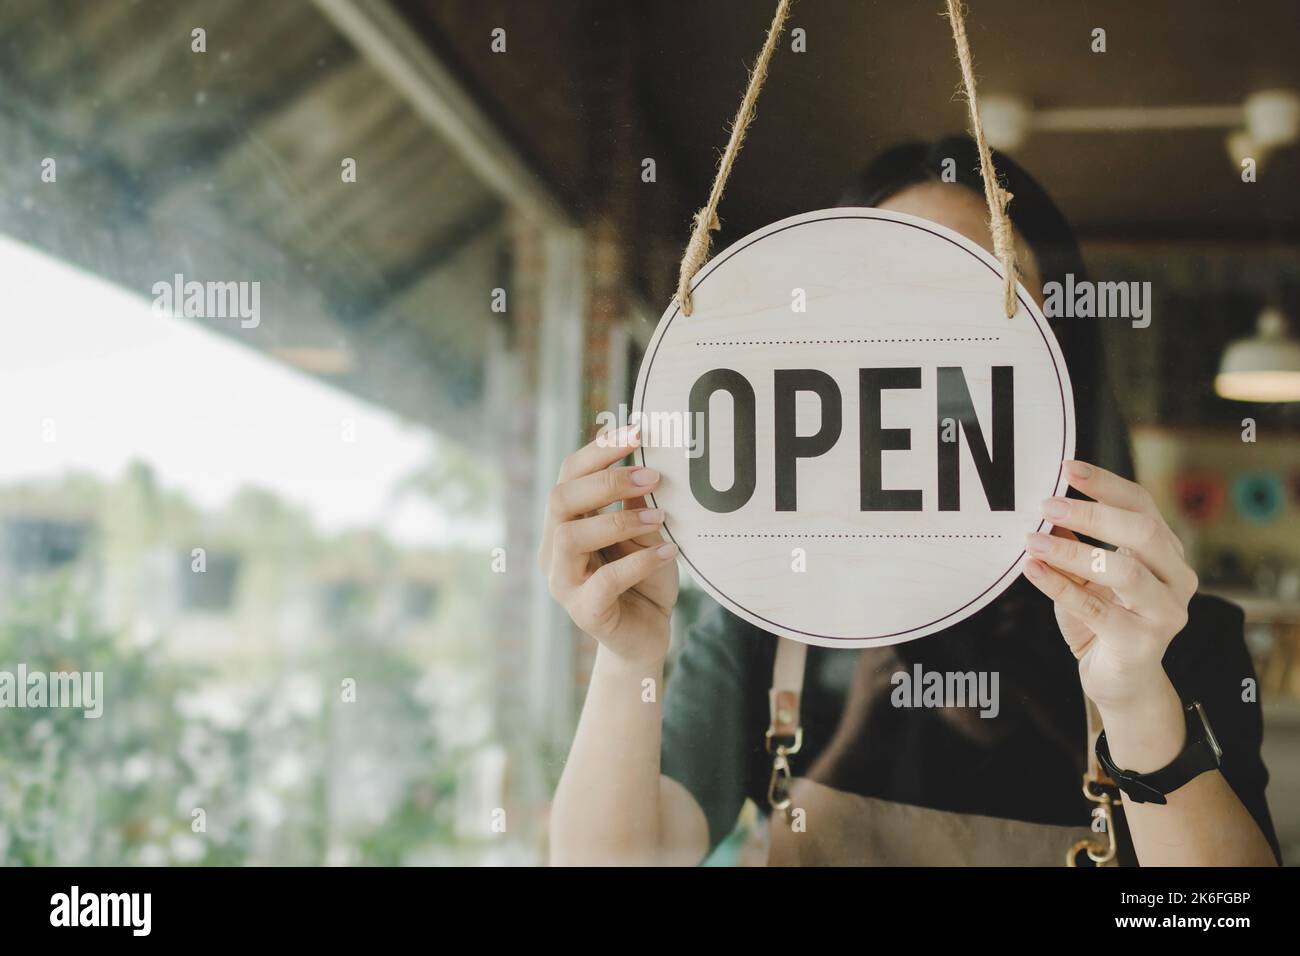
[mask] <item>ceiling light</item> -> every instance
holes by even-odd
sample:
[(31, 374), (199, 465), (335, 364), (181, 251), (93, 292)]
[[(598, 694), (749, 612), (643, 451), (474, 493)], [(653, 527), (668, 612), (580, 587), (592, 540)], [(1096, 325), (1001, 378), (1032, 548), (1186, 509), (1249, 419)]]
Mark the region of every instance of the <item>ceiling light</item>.
[(1225, 351), (1215, 381), (1215, 390), (1221, 397), (1239, 401), (1262, 402), (1283, 402), (1300, 401), (1300, 342), (1288, 336), (1286, 320), (1280, 311), (1270, 307), (1263, 310), (1258, 318), (1256, 336), (1232, 342)]
[(992, 94), (982, 98), (979, 103), (979, 110), (982, 126), (987, 140), (994, 148), (1005, 151), (1013, 151), (1023, 144), (1030, 132), (1034, 111), (1024, 100), (1013, 96)]
[(1290, 90), (1267, 90), (1251, 94), (1245, 101), (1243, 109), (1246, 129), (1254, 142), (1265, 149), (1277, 147), (1294, 141), (1300, 133), (1300, 97)]
[(1258, 144), (1246, 130), (1242, 129), (1233, 131), (1227, 136), (1226, 143), (1227, 150), (1235, 166), (1240, 167), (1248, 159), (1253, 159), (1261, 164), (1270, 150)]

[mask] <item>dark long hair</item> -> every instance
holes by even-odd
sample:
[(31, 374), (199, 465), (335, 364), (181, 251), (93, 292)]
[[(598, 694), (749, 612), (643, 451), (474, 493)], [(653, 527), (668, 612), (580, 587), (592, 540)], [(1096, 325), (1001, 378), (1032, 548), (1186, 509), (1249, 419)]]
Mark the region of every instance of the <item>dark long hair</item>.
[[(1107, 372), (1105, 356), (1096, 319), (1049, 319), (1069, 368), (1076, 404), (1077, 458), (1090, 461), (1126, 477), (1133, 477), (1133, 465), (1127, 430), (1120, 415)], [(977, 146), (970, 137), (956, 134), (931, 143), (917, 141), (898, 145), (881, 152), (852, 182), (841, 195), (838, 206), (876, 206), (912, 185), (942, 181), (947, 161), (955, 182), (984, 198)], [(1014, 197), (1008, 209), (1013, 224), (1034, 254), (1043, 282), (1064, 282), (1068, 273), (1078, 282), (1087, 279), (1086, 268), (1073, 229), (1044, 188), (1014, 160), (994, 150), (994, 164), (1002, 184)]]

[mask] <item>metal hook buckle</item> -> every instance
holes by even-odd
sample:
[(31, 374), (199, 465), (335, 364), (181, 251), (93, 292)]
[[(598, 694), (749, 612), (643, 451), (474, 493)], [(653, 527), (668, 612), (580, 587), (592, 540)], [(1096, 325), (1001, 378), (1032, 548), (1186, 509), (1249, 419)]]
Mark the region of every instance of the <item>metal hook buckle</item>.
[(1083, 780), (1083, 793), (1088, 800), (1097, 804), (1102, 809), (1107, 840), (1107, 844), (1103, 847), (1098, 841), (1091, 839), (1083, 839), (1073, 844), (1067, 852), (1066, 862), (1068, 867), (1078, 867), (1078, 852), (1085, 850), (1089, 859), (1098, 866), (1106, 865), (1114, 860), (1117, 854), (1117, 841), (1114, 829), (1113, 807), (1111, 794), (1103, 792), (1095, 792), (1092, 785), (1098, 782), (1085, 773)]
[(774, 731), (769, 727), (765, 734), (765, 740), (766, 748), (769, 753), (783, 753), (787, 755), (791, 755), (799, 752), (801, 748), (803, 739), (802, 730), (802, 726), (796, 728), (793, 737), (794, 743), (790, 746), (778, 745), (773, 748)]
[[(791, 800), (788, 790), (785, 785), (789, 782), (791, 775), (789, 762), (787, 758), (788, 751), (784, 747), (778, 746), (775, 752), (773, 767), (768, 790), (768, 800), (773, 809), (783, 811), (790, 806)], [(778, 789), (781, 794), (778, 798)]]

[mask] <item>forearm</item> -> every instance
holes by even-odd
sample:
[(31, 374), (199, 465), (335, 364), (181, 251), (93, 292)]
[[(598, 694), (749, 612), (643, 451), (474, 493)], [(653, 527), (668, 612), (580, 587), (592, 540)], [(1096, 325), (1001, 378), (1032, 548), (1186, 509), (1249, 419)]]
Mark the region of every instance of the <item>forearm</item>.
[[(1139, 863), (1144, 866), (1229, 866), (1274, 865), (1276, 861), (1261, 830), (1218, 770), (1201, 774), (1168, 795), (1166, 805), (1133, 803), (1126, 795), (1123, 799), (1124, 811)], [(1162, 673), (1151, 694), (1127, 707), (1101, 711), (1112, 758), (1119, 767), (1147, 774), (1171, 763), (1185, 746), (1186, 728), (1182, 705), (1172, 685)]]
[(555, 796), (550, 829), (552, 862), (561, 865), (584, 864), (643, 864), (657, 861), (661, 848), (660, 821), (660, 752), (663, 663), (641, 664), (621, 660), (602, 646), (598, 651), (585, 702), (573, 744)]

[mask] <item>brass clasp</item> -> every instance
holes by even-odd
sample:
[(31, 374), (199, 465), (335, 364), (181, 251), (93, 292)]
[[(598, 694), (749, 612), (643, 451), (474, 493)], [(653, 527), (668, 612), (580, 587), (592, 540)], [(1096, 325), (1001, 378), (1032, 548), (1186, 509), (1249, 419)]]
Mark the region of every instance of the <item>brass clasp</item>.
[(1115, 835), (1112, 799), (1109, 793), (1095, 791), (1093, 787), (1094, 781), (1086, 773), (1083, 778), (1083, 793), (1088, 800), (1097, 804), (1102, 813), (1107, 840), (1107, 844), (1103, 845), (1098, 841), (1091, 839), (1080, 840), (1073, 844), (1067, 852), (1066, 866), (1074, 867), (1078, 866), (1078, 854), (1085, 849), (1089, 859), (1099, 867), (1113, 862), (1117, 855), (1117, 840)]
[(768, 797), (769, 803), (773, 809), (783, 811), (790, 806), (791, 800), (787, 786), (791, 777), (790, 766), (787, 757), (787, 750), (783, 747), (777, 747), (774, 755), (772, 772), (768, 790)]

